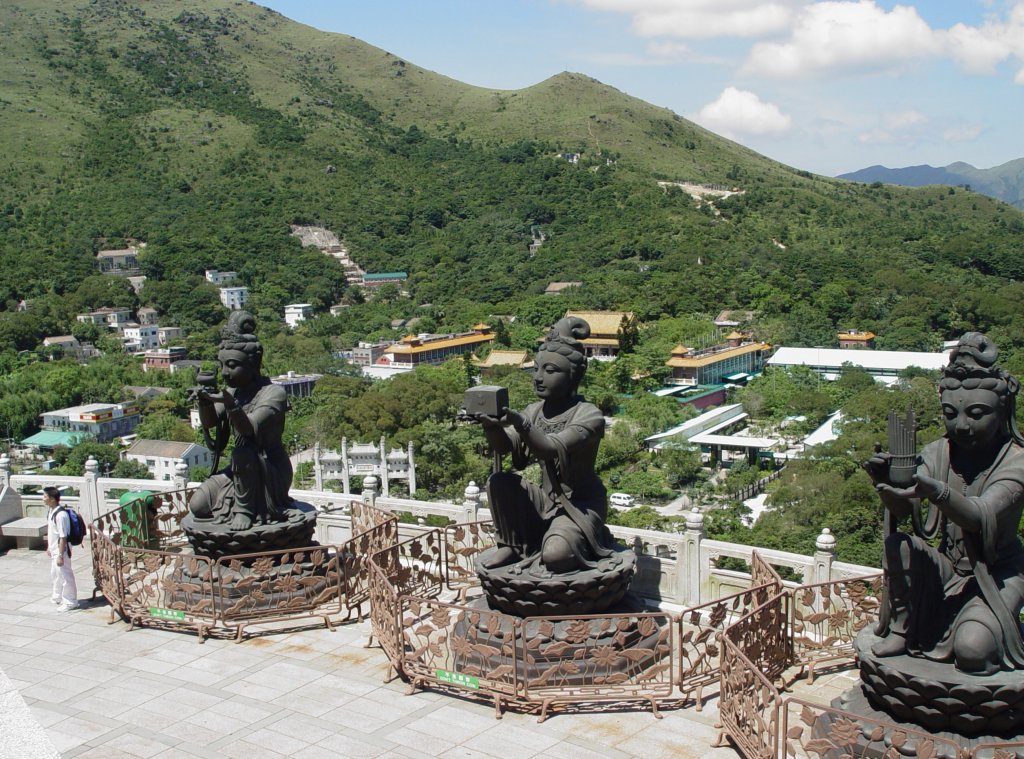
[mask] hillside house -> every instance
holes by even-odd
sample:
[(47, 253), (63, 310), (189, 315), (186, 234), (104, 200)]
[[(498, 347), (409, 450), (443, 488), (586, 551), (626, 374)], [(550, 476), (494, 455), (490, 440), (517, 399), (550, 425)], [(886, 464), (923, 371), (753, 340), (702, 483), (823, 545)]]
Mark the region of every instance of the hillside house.
[(567, 281), (563, 282), (552, 282), (545, 288), (544, 295), (561, 295), (563, 291), (569, 288), (577, 288), (582, 286), (582, 282), (576, 281)]
[(157, 348), (146, 351), (143, 362), (143, 371), (149, 371), (153, 370), (170, 372), (173, 363), (186, 359), (187, 355), (186, 347), (176, 346), (171, 347)]
[(271, 383), (279, 386), (285, 389), (286, 393), (289, 397), (310, 397), (317, 381), (323, 377), (323, 375), (317, 374), (298, 374), (292, 370), (283, 375), (276, 376), (270, 378)]
[(221, 272), (215, 269), (205, 270), (205, 279), (212, 284), (219, 287), (229, 282), (234, 281), (237, 277), (237, 272), (231, 271), (225, 272)]
[(672, 385), (694, 386), (709, 386), (727, 384), (744, 384), (751, 376), (762, 372), (772, 347), (765, 343), (752, 340), (745, 334), (735, 331), (726, 336), (726, 343), (699, 349), (694, 349), (681, 345), (675, 347), (666, 363), (672, 370), (672, 377), (666, 381)]
[(151, 325), (143, 325), (136, 323), (128, 323), (123, 327), (122, 338), (124, 349), (129, 352), (139, 352), (157, 348), (159, 344), (158, 335), (158, 328), (155, 324)]
[(174, 478), (175, 468), (179, 462), (184, 462), (190, 471), (197, 467), (204, 467), (208, 469), (212, 464), (212, 452), (205, 447), (194, 443), (158, 440), (136, 440), (129, 449), (122, 454), (122, 458), (143, 464), (155, 480), (169, 481)]
[(311, 318), (313, 311), (312, 305), (307, 303), (300, 303), (298, 304), (289, 304), (284, 307), (284, 319), (288, 326), (293, 329), (301, 322)]
[(100, 442), (108, 442), (116, 438), (131, 434), (141, 419), (138, 401), (128, 401), (120, 404), (96, 403), (45, 412), (41, 415), (43, 430), (70, 433), (82, 433)]
[(136, 313), (136, 320), (138, 324), (145, 326), (153, 326), (157, 324), (158, 320), (158, 313), (156, 309), (148, 306), (143, 306), (138, 309)]
[(394, 284), (400, 287), (405, 284), (409, 275), (405, 272), (384, 272), (382, 273), (364, 273), (360, 284), (365, 288), (373, 289), (388, 284)]
[(874, 349), (875, 333), (868, 331), (850, 330), (845, 332), (841, 332), (837, 334), (840, 349)]
[(578, 317), (584, 319), (590, 326), (590, 337), (582, 341), (588, 358), (595, 358), (599, 360), (610, 360), (615, 358), (620, 350), (620, 332), (624, 329), (635, 327), (636, 321), (633, 312), (607, 311), (567, 311), (564, 317)]
[(878, 382), (885, 384), (893, 384), (898, 381), (899, 372), (910, 367), (936, 371), (947, 365), (949, 357), (947, 352), (926, 352), (829, 349), (780, 347), (768, 361), (768, 365), (785, 368), (795, 366), (806, 366), (826, 380), (838, 380), (845, 364), (863, 368)]
[(534, 368), (534, 360), (528, 350), (492, 349), (485, 359), (473, 361), (483, 374), (487, 374), (499, 367), (511, 367), (524, 370), (530, 370)]
[(184, 329), (176, 326), (157, 327), (157, 338), (159, 346), (166, 346), (175, 341), (184, 338)]
[(125, 249), (99, 251), (96, 256), (97, 269), (102, 273), (113, 276), (136, 276), (142, 273), (137, 258), (139, 247), (131, 246)]
[(387, 347), (375, 364), (381, 364), (396, 368), (406, 368), (411, 369), (423, 364), (441, 364), (453, 357), (460, 356), (494, 340), (495, 336), (487, 324), (478, 324), (470, 332), (455, 334), (436, 335), (424, 334), (407, 336), (400, 341)]
[(244, 306), (248, 299), (249, 293), (248, 288), (244, 286), (235, 286), (231, 287), (223, 287), (219, 288), (219, 296), (223, 305), (230, 310), (241, 310)]
[(52, 348), (58, 356), (78, 359), (82, 357), (82, 348), (77, 338), (71, 335), (65, 335), (61, 336), (44, 337), (42, 344), (44, 348)]

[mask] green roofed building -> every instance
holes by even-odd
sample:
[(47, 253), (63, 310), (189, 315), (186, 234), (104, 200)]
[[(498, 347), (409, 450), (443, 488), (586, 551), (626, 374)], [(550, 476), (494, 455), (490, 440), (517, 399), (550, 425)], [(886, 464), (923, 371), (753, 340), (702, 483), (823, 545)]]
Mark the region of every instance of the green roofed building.
[(49, 430), (44, 430), (22, 440), (20, 445), (27, 446), (32, 446), (42, 449), (51, 450), (58, 446), (73, 447), (83, 440), (90, 437), (89, 433), (79, 432), (69, 432)]
[(367, 273), (363, 275), (362, 284), (365, 287), (375, 287), (390, 284), (402, 285), (408, 278), (407, 272), (385, 272), (383, 273)]

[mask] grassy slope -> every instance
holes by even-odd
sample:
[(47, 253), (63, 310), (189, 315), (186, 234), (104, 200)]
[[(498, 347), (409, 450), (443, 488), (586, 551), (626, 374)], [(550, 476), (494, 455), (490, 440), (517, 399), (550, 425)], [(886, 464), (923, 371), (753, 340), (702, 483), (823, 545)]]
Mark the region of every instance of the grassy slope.
[[(1017, 277), (1011, 249), (1019, 238), (1020, 216), (977, 194), (939, 190), (874, 189), (796, 171), (580, 74), (563, 73), (520, 91), (498, 91), (463, 85), (345, 35), (322, 33), (250, 3), (147, 1), (143, 15), (121, 0), (20, 0), (0, 7), (0, 135), (0, 203), (26, 216), (8, 227), (5, 256), (8, 297), (38, 293), (38, 253), (44, 249), (53, 265), (67, 269), (65, 287), (90, 268), (94, 247), (133, 233), (147, 238), (167, 277), (200, 272), (203, 266), (241, 270), (251, 285), (278, 279), (289, 297), (305, 299), (302, 277), (279, 274), (297, 255), (286, 224), (298, 218), (325, 223), (355, 247), (358, 259), (373, 269), (409, 269), (418, 299), (439, 302), (480, 283), (479, 297), (497, 301), (541, 289), (550, 278), (586, 278), (595, 286), (594, 306), (648, 306), (653, 314), (752, 303), (766, 282), (792, 299), (811, 298), (824, 283), (841, 277), (851, 302), (861, 298), (875, 271), (924, 272), (913, 287), (932, 295), (931, 266), (966, 266)], [(547, 148), (615, 156), (614, 171), (571, 170), (536, 159), (510, 163), (498, 154), (520, 140), (538, 140)], [(749, 193), (722, 205), (722, 218), (698, 209), (686, 195), (662, 193), (654, 182), (661, 177), (741, 186)], [(549, 240), (540, 256), (528, 259), (522, 237), (538, 204), (550, 211)], [(433, 140), (407, 143), (412, 125)], [(17, 271), (26, 251), (32, 255), (32, 267)], [(443, 217), (444, 227), (422, 222)]]

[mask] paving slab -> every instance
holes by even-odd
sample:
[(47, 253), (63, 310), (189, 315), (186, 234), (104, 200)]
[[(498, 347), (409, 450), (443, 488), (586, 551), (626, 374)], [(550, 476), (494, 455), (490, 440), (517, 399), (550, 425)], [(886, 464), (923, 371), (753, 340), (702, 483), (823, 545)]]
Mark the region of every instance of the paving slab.
[[(0, 654), (0, 759), (52, 759), (56, 757), (202, 757), (270, 758), (407, 757), (414, 759), (531, 759), (551, 756), (560, 759), (695, 757), (702, 759), (734, 759), (738, 754), (730, 748), (710, 748), (716, 736), (717, 702), (712, 698), (701, 713), (692, 708), (666, 708), (658, 721), (645, 704), (612, 712), (557, 710), (542, 724), (535, 714), (509, 710), (497, 721), (492, 703), (422, 689), (408, 696), (408, 686), (399, 680), (386, 683), (387, 661), (380, 648), (365, 648), (371, 629), (368, 621), (346, 623), (335, 630), (312, 628), (255, 635), (241, 642), (213, 637), (201, 645), (193, 632), (110, 623), (110, 609), (101, 598), (72, 613), (59, 613), (49, 601), (49, 561), (42, 551), (18, 549), (0, 554)], [(74, 563), (83, 599), (91, 592), (92, 576), (88, 549), (75, 552)], [(824, 695), (849, 686), (853, 679), (818, 679), (816, 689)]]

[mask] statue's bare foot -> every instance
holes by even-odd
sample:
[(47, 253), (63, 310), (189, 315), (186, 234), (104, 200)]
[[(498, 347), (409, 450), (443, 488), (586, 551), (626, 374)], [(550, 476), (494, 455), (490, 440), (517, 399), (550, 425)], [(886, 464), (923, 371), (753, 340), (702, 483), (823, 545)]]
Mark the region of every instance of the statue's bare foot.
[(905, 636), (896, 633), (890, 632), (887, 636), (871, 646), (871, 650), (874, 655), (881, 658), (905, 654), (907, 649)]
[(506, 566), (518, 560), (520, 557), (517, 551), (508, 546), (499, 546), (489, 557), (481, 561), (481, 566), (486, 569), (494, 569)]
[(252, 518), (245, 514), (241, 513), (237, 513), (233, 517), (231, 521), (230, 527), (232, 531), (244, 531), (249, 530), (252, 526), (253, 522)]

